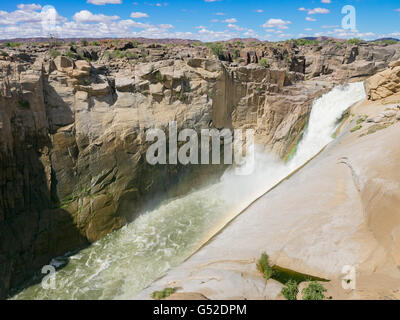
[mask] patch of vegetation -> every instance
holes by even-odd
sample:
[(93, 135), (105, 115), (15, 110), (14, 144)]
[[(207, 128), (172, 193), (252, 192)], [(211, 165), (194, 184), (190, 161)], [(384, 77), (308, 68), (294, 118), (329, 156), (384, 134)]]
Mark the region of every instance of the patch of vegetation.
[(318, 43), (317, 41), (308, 39), (292, 39), (292, 41), (294, 41), (297, 46), (308, 46), (313, 45)]
[(288, 300), (297, 300), (297, 295), (299, 291), (297, 282), (293, 280), (289, 280), (286, 284), (284, 288), (282, 288), (281, 292), (284, 297)]
[(263, 67), (267, 68), (271, 66), (270, 65), (267, 59), (265, 58), (263, 58), (259, 60), (258, 64)]
[(366, 121), (364, 120), (367, 120), (367, 116), (360, 116), (356, 122), (358, 125)]
[(72, 47), (76, 46), (76, 42), (75, 41), (71, 41), (71, 43), (70, 41), (68, 45)]
[(114, 59), (121, 59), (125, 58), (129, 60), (133, 59), (137, 59), (138, 57), (136, 54), (129, 51), (126, 51), (117, 50), (113, 51), (108, 51), (106, 54), (109, 58)]
[(309, 285), (308, 287), (303, 290), (302, 295), (303, 300), (323, 300), (326, 298), (324, 294), (327, 290), (323, 287), (323, 285), (315, 281), (312, 281)]
[(257, 263), (257, 266), (258, 270), (262, 273), (264, 278), (268, 280), (269, 279), (273, 276), (274, 272), (272, 267), (270, 266), (269, 257), (266, 253), (263, 253)]
[(350, 113), (348, 109), (347, 111), (343, 113), (341, 117), (336, 123), (337, 127), (336, 131), (332, 134), (332, 138), (335, 139), (336, 139), (339, 134), (340, 133), (343, 126), (346, 120), (349, 119), (350, 115)]
[(16, 42), (6, 42), (5, 41), (4, 46), (11, 48), (16, 48), (21, 46), (23, 44)]
[(7, 57), (8, 55), (8, 53), (4, 51), (0, 51), (0, 55), (3, 57)]
[(240, 56), (240, 50), (239, 49), (235, 49), (233, 53), (233, 59), (238, 59)]
[(152, 293), (151, 297), (155, 300), (162, 300), (167, 298), (176, 292), (179, 288), (165, 288), (164, 290), (160, 291), (156, 291)]
[(357, 125), (357, 126), (351, 129), (350, 132), (353, 133), (361, 129), (362, 129), (362, 125)]
[(86, 86), (90, 85), (90, 81), (87, 79), (83, 79), (82, 82), (84, 86)]
[(163, 77), (160, 71), (157, 71), (155, 76), (156, 76), (157, 83), (158, 82), (162, 82), (163, 81)]
[(98, 41), (94, 41), (89, 44), (92, 46), (100, 46), (100, 43)]
[(224, 57), (224, 49), (222, 44), (220, 43), (209, 43), (205, 45), (210, 48), (212, 52), (218, 59), (222, 60)]
[(346, 42), (349, 44), (357, 45), (361, 43), (362, 41), (361, 39), (357, 38), (351, 38), (353, 39), (350, 39)]
[(80, 41), (81, 45), (85, 47), (86, 46), (88, 46), (88, 41), (85, 39), (83, 39)]
[(377, 132), (378, 131), (385, 129), (390, 125), (388, 124), (375, 124), (370, 127), (365, 135), (373, 134)]
[(28, 110), (30, 109), (30, 105), (29, 101), (25, 100), (20, 100), (19, 102), (19, 106), (23, 109)]
[(138, 48), (140, 44), (139, 42), (135, 40), (136, 41), (131, 41), (130, 43), (132, 44), (133, 48)]
[(243, 42), (239, 40), (237, 40), (236, 42), (235, 40), (235, 45), (240, 47), (244, 48), (245, 46)]
[(72, 59), (76, 58), (76, 53), (74, 53), (74, 52), (70, 50), (70, 52), (69, 50), (66, 54), (66, 56)]
[(51, 49), (49, 53), (50, 53), (50, 55), (53, 59), (61, 55), (61, 54), (58, 50), (52, 49)]
[(391, 40), (390, 39), (386, 40), (383, 40), (378, 43), (385, 45), (389, 45), (398, 44), (399, 42), (395, 40)]

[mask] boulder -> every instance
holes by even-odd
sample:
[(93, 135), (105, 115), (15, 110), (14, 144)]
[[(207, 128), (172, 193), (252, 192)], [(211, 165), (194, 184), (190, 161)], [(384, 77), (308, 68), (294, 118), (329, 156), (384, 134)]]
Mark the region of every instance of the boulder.
[(67, 57), (63, 56), (59, 56), (54, 59), (54, 63), (56, 67), (57, 70), (63, 72), (70, 71), (74, 68), (74, 64), (73, 60)]
[(382, 99), (392, 95), (400, 91), (400, 66), (395, 66), (385, 70), (373, 76), (366, 80), (365, 85), (366, 90), (369, 100), (373, 101)]

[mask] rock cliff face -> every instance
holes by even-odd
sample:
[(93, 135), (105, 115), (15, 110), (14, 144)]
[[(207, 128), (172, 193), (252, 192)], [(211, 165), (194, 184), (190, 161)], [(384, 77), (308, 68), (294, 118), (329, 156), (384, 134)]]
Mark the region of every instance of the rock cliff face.
[[(21, 283), (53, 257), (95, 241), (132, 220), (140, 212), (146, 209), (150, 199), (153, 205), (168, 195), (174, 196), (187, 192), (188, 186), (204, 183), (212, 176), (218, 177), (224, 166), (209, 167), (173, 165), (150, 166), (145, 159), (145, 154), (151, 142), (146, 142), (146, 131), (157, 127), (167, 132), (169, 121), (177, 121), (178, 129), (227, 128), (255, 128), (257, 141), (266, 145), (285, 159), (299, 140), (307, 122), (313, 99), (330, 88), (334, 83), (374, 73), (399, 55), (394, 47), (365, 49), (357, 47), (343, 48), (346, 53), (340, 57), (341, 53), (325, 47), (300, 48), (289, 45), (241, 49), (239, 56), (245, 59), (231, 62), (217, 60), (207, 47), (190, 45), (172, 47), (157, 45), (147, 45), (140, 48), (119, 44), (118, 51), (109, 46), (51, 49), (44, 47), (9, 49), (0, 55), (0, 297), (4, 297), (11, 288)], [(271, 65), (267, 67), (255, 64), (264, 57), (271, 57)], [(230, 59), (228, 54), (221, 58)]]
[(369, 99), (373, 101), (379, 100), (400, 92), (400, 60), (390, 63), (389, 68), (383, 71), (368, 79), (365, 84), (366, 89)]

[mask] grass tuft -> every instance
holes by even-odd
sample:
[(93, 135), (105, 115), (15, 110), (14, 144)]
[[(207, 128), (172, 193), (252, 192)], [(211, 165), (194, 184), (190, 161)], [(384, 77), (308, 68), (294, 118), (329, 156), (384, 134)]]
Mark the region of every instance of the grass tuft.
[(151, 297), (155, 300), (162, 300), (167, 298), (176, 292), (179, 288), (165, 288), (164, 290), (160, 291), (156, 291), (152, 293)]

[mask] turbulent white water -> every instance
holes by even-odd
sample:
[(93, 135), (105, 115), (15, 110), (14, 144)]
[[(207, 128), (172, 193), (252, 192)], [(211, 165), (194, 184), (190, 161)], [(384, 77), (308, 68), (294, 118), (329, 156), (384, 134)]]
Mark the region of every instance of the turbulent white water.
[(40, 284), (30, 286), (14, 297), (14, 299), (129, 299), (172, 267), (182, 262), (192, 254), (206, 241), (258, 197), (266, 192), (277, 183), (314, 156), (324, 147), (333, 140), (332, 136), (342, 115), (351, 105), (365, 97), (363, 83), (356, 83), (346, 86), (335, 87), (332, 91), (315, 101), (310, 117), (309, 124), (293, 158), (286, 165), (271, 155), (256, 151), (256, 170), (251, 176), (236, 176), (233, 170), (228, 170), (222, 177), (220, 182), (201, 190), (193, 192), (181, 198), (166, 202), (157, 209), (142, 215), (131, 224), (99, 241), (88, 248), (63, 259), (68, 259), (68, 264), (56, 273), (56, 289), (43, 290)]

